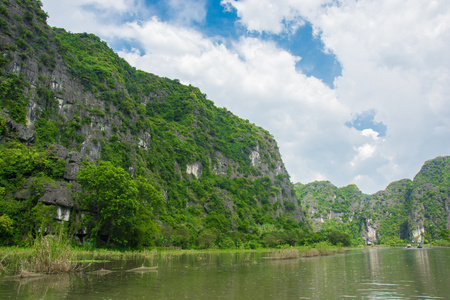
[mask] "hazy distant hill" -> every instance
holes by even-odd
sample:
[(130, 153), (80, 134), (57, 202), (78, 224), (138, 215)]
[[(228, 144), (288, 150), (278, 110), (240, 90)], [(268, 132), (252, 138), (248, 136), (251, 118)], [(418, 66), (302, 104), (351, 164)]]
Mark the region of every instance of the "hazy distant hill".
[(450, 157), (438, 157), (426, 162), (413, 180), (405, 179), (391, 183), (387, 188), (372, 195), (362, 194), (356, 186), (352, 185), (342, 188), (338, 188), (328, 182), (314, 182), (306, 185), (296, 184), (295, 190), (313, 225), (317, 229), (329, 226), (337, 226), (332, 224), (338, 222), (342, 230), (352, 231), (354, 238), (361, 236), (368, 242), (374, 243), (379, 242), (384, 243), (400, 239), (420, 241), (438, 239), (442, 230), (450, 228)]

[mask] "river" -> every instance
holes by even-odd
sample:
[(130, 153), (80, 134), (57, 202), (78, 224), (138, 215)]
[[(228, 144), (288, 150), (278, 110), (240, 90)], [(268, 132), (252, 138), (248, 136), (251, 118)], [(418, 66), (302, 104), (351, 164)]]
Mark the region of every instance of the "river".
[[(350, 250), (342, 254), (320, 257), (279, 260), (267, 260), (267, 253), (255, 252), (225, 253), (186, 253), (179, 255), (157, 255), (152, 258), (139, 261), (119, 261), (96, 263), (85, 272), (17, 280), (0, 280), (0, 299), (190, 299), (390, 299), (450, 299), (450, 248), (425, 247), (421, 249), (391, 248), (373, 248), (361, 250)], [(126, 272), (132, 268), (143, 266), (158, 265), (158, 270), (149, 270), (145, 272)], [(115, 271), (107, 274), (96, 274), (90, 272), (102, 268)]]

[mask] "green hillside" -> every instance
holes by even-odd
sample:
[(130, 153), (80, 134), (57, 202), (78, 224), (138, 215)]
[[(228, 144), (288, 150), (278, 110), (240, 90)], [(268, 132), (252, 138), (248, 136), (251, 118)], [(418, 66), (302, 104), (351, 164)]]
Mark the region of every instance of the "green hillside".
[(123, 246), (231, 247), (236, 246), (254, 247), (262, 243), (262, 228), (271, 228), (275, 231), (298, 230), (304, 225), (304, 216), (300, 209), (274, 139), (267, 131), (234, 115), (225, 108), (218, 108), (198, 88), (181, 84), (178, 80), (164, 78), (135, 69), (110, 49), (106, 42), (91, 34), (74, 34), (58, 28), (50, 28), (46, 23), (47, 14), (41, 10), (41, 1), (21, 0), (3, 0), (0, 5), (1, 23), (0, 48), (3, 54), (0, 60), (0, 188), (3, 244), (27, 244), (41, 230), (51, 230), (53, 223), (61, 221), (82, 241), (100, 245), (105, 244)]
[(450, 241), (450, 196), (449, 192), (450, 182), (450, 157), (438, 157), (426, 162), (413, 180), (406, 179), (390, 183), (387, 188), (372, 195), (364, 195), (355, 185), (339, 188), (328, 182), (315, 182), (304, 185), (300, 184), (295, 184), (295, 190), (299, 200), (307, 213), (311, 226), (316, 230), (326, 230), (330, 228), (336, 228), (351, 235), (354, 241), (362, 243), (400, 244), (414, 242)]

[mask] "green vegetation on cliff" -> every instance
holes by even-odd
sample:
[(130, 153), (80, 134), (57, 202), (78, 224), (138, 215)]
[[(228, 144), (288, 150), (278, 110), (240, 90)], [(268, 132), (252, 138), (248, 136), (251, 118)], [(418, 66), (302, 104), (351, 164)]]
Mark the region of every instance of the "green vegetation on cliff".
[[(71, 234), (78, 235), (87, 246), (106, 244), (129, 247), (152, 246), (202, 247), (265, 246), (264, 236), (270, 234), (291, 235), (271, 244), (294, 244), (299, 241), (300, 232), (308, 231), (274, 139), (268, 132), (234, 115), (225, 108), (219, 108), (195, 87), (135, 69), (111, 50), (105, 42), (90, 33), (74, 34), (58, 28), (50, 28), (46, 23), (47, 14), (42, 11), (40, 1), (24, 0), (2, 0), (1, 4), (0, 49), (3, 54), (0, 60), (0, 146), (2, 150), (0, 157), (0, 208), (2, 245), (29, 244), (40, 230), (51, 231), (57, 222), (63, 222)], [(40, 216), (38, 210), (48, 210)]]
[(450, 196), (449, 192), (450, 182), (450, 157), (438, 157), (426, 162), (413, 181), (406, 179), (391, 183), (387, 188), (372, 195), (363, 195), (355, 185), (338, 188), (328, 182), (314, 182), (306, 185), (296, 184), (295, 189), (298, 198), (310, 219), (309, 221), (314, 229), (325, 231), (337, 229), (350, 235), (353, 239), (353, 243), (377, 243), (391, 245), (396, 245), (420, 241), (441, 243), (440, 240), (446, 240), (446, 233), (450, 226)]

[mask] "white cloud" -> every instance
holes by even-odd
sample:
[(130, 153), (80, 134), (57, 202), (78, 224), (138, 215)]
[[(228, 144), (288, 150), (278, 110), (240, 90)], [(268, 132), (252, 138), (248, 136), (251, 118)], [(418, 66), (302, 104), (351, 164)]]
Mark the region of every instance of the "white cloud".
[(205, 6), (206, 4), (206, 0), (169, 0), (168, 3), (170, 7), (175, 14), (174, 19), (178, 20), (179, 23), (183, 24), (189, 24), (193, 22), (202, 22), (206, 16), (206, 10)]
[(42, 0), (44, 10), (49, 14), (49, 18), (48, 22), (53, 26), (61, 27), (73, 32), (93, 32), (101, 36), (113, 24), (120, 24), (125, 17), (141, 17), (150, 13), (144, 4), (144, 0), (116, 0), (112, 1), (106, 0), (81, 0), (77, 1), (67, 0)]
[(351, 163), (350, 161), (350, 165), (352, 166), (354, 166), (360, 161), (362, 161), (372, 157), (376, 150), (376, 146), (371, 144), (364, 144), (363, 146), (353, 148), (355, 149), (357, 153), (355, 157)]
[[(329, 180), (339, 186), (355, 183), (365, 192), (370, 193), (386, 187), (389, 182), (406, 177), (412, 178), (426, 159), (448, 154), (450, 149), (450, 42), (450, 2), (445, 0), (433, 1), (411, 0), (343, 0), (338, 2), (330, 0), (241, 0), (221, 0), (230, 9), (236, 9), (241, 24), (251, 31), (277, 33), (294, 31), (305, 20), (311, 23), (327, 49), (335, 54), (342, 66), (342, 75), (335, 80), (335, 89), (331, 89), (316, 78), (306, 76), (296, 69), (295, 65), (299, 58), (269, 42), (254, 38), (242, 38), (229, 45), (217, 39), (207, 39), (198, 32), (175, 23), (166, 23), (152, 17), (124, 24), (112, 21), (107, 22), (105, 16), (137, 14), (135, 6), (143, 3), (135, 0), (133, 8), (127, 1), (82, 1), (103, 10), (103, 17), (99, 18), (80, 6), (79, 2), (44, 0), (44, 8), (48, 9), (52, 25), (62, 26), (69, 30), (93, 32), (108, 40), (124, 39), (138, 43), (139, 50), (118, 52), (138, 68), (198, 86), (219, 106), (224, 106), (237, 115), (269, 130), (277, 140), (285, 163), (293, 181), (309, 182), (319, 178)], [(387, 127), (387, 135), (381, 139), (374, 130), (367, 129), (361, 132), (345, 126), (345, 122), (352, 120), (352, 116), (371, 110), (377, 111), (375, 122), (383, 122)], [(191, 10), (192, 6), (186, 5), (179, 10), (181, 20)], [(201, 22), (203, 15), (201, 11), (185, 21)]]
[[(363, 190), (373, 192), (375, 188), (382, 188), (391, 181), (407, 177), (412, 178), (426, 159), (441, 155), (449, 154), (450, 144), (450, 58), (448, 54), (450, 46), (450, 2), (445, 0), (435, 1), (407, 0), (383, 0), (377, 1), (365, 0), (355, 1), (351, 0), (339, 1), (339, 5), (333, 5), (333, 1), (294, 1), (286, 0), (270, 1), (278, 6), (277, 13), (264, 25), (265, 15), (258, 15), (248, 12), (258, 6), (262, 9), (268, 9), (267, 1), (244, 0), (240, 1), (224, 0), (238, 11), (242, 24), (246, 24), (250, 30), (276, 33), (289, 30), (283, 27), (283, 20), (295, 18), (291, 12), (296, 12), (312, 24), (327, 49), (335, 54), (342, 66), (342, 76), (335, 80), (337, 98), (341, 104), (357, 114), (372, 109), (377, 110), (376, 121), (385, 123), (388, 129), (386, 138), (378, 141), (375, 153), (372, 144), (364, 144), (362, 140), (352, 140), (355, 158), (346, 161), (354, 164), (354, 170), (346, 170), (343, 165), (346, 160), (342, 156), (341, 169), (349, 181), (353, 172), (353, 180), (360, 182)], [(356, 168), (357, 166), (369, 168), (371, 161), (374, 165), (371, 171)], [(366, 131), (364, 135), (375, 136)], [(320, 166), (320, 162), (316, 161), (314, 166)], [(332, 172), (326, 172), (329, 176), (333, 177)], [(332, 182), (340, 181), (331, 177)]]
[(301, 1), (293, 0), (276, 1), (270, 0), (221, 0), (221, 4), (225, 6), (229, 10), (235, 9), (240, 19), (240, 23), (244, 25), (249, 31), (268, 32), (278, 34), (284, 31), (289, 32), (305, 23), (303, 19), (309, 11), (314, 11), (332, 0), (305, 0)]
[(363, 136), (370, 137), (374, 140), (377, 140), (378, 138), (378, 132), (375, 131), (371, 129), (365, 129), (361, 131), (361, 133)]

